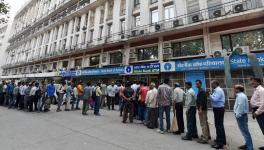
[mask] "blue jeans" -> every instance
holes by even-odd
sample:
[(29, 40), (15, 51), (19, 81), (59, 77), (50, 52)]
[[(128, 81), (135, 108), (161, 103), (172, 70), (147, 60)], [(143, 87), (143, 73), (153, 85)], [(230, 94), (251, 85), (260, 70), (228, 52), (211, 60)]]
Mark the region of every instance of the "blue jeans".
[(100, 96), (96, 96), (95, 99), (94, 110), (94, 114), (97, 115), (99, 114), (100, 104), (100, 99), (101, 97)]
[(236, 118), (238, 125), (239, 128), (245, 140), (247, 148), (247, 150), (253, 150), (253, 144), (252, 140), (251, 135), (248, 128), (248, 118), (247, 114), (245, 114), (240, 117), (236, 117)]
[(150, 111), (150, 107), (146, 107), (145, 117), (145, 121), (146, 125), (150, 120), (149, 117)]
[(159, 123), (160, 127), (159, 125), (161, 131), (164, 131), (163, 124), (163, 115), (165, 111), (166, 117), (167, 130), (171, 129), (170, 128), (170, 106), (160, 106), (158, 107), (159, 111), (159, 119), (160, 125)]
[(139, 113), (139, 120), (144, 121), (145, 120), (145, 116), (146, 108), (145, 103), (144, 105), (141, 101), (138, 106), (139, 111), (138, 109)]

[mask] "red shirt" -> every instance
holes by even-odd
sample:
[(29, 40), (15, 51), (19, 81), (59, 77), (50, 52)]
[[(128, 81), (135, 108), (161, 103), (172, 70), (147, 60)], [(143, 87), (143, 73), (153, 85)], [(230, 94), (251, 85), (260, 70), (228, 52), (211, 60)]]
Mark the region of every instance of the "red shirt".
[(147, 93), (149, 89), (147, 86), (144, 86), (140, 87), (140, 93), (141, 99), (140, 100), (141, 102), (145, 102)]

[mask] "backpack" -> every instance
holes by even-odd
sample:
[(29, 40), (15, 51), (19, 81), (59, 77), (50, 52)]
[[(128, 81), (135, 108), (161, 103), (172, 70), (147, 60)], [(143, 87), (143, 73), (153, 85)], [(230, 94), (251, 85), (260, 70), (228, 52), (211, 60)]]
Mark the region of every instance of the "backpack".
[(41, 90), (39, 88), (35, 93), (36, 98), (41, 98), (42, 94), (41, 95)]

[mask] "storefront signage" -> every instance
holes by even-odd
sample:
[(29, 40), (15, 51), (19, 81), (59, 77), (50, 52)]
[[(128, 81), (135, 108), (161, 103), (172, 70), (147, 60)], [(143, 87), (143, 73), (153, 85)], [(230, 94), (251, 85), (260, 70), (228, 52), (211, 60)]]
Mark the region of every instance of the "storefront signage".
[(61, 71), (61, 76), (64, 77), (74, 77), (81, 76), (82, 71), (80, 70), (76, 70), (72, 71)]
[(160, 71), (160, 63), (152, 63), (154, 64), (150, 64), (134, 65), (133, 68), (133, 73), (136, 74), (142, 74), (155, 73), (159, 73)]
[(107, 75), (120, 74), (124, 74), (125, 72), (125, 67), (109, 67), (105, 68), (97, 68), (85, 69), (81, 71), (81, 75), (84, 76), (100, 75)]
[[(182, 71), (201, 70), (223, 70), (224, 68), (224, 58), (222, 57), (218, 57), (220, 58), (213, 58), (201, 59), (197, 59), (182, 61), (176, 61), (175, 71)], [(243, 55), (244, 56), (233, 56), (230, 61), (231, 68), (233, 69), (242, 68), (246, 68), (250, 66), (249, 60), (247, 56)], [(258, 53), (260, 54), (256, 54), (257, 58), (259, 61), (260, 66), (264, 66), (264, 53)], [(166, 72), (168, 72), (167, 70)]]
[(162, 63), (161, 64), (161, 72), (174, 72), (175, 70), (175, 65), (176, 67), (175, 62), (164, 62)]

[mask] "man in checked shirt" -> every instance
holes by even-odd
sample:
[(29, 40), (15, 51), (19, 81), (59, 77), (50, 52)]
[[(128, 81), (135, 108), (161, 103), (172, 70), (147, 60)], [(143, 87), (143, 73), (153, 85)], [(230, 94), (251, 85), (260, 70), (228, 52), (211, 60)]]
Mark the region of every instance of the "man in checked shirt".
[[(263, 134), (264, 136), (264, 89), (262, 85), (261, 86), (262, 82), (261, 79), (257, 78), (251, 78), (251, 83), (254, 88), (254, 92), (252, 97), (250, 101), (252, 109), (253, 109), (253, 119), (257, 119), (257, 121), (260, 127)], [(264, 150), (264, 146), (259, 148), (260, 150)]]

